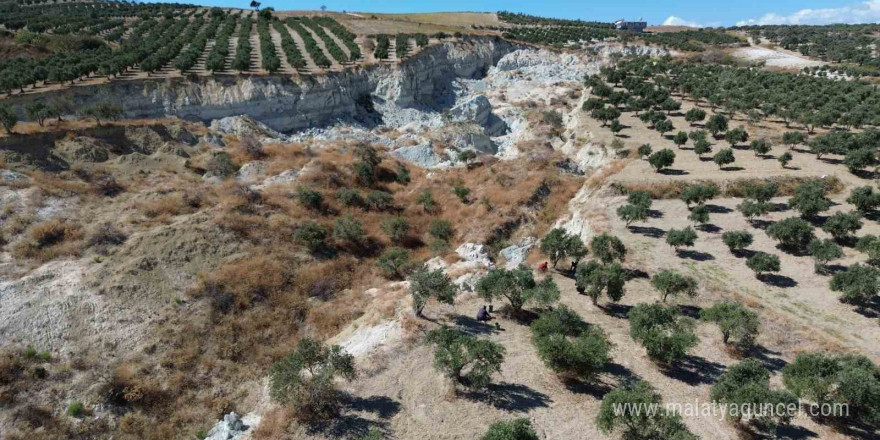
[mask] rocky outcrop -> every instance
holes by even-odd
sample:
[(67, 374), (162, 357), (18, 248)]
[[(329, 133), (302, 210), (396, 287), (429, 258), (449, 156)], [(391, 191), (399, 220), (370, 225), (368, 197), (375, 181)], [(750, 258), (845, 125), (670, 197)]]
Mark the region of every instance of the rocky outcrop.
[(392, 151), (392, 155), (396, 157), (421, 167), (430, 169), (451, 165), (451, 162), (448, 157), (444, 157), (435, 152), (430, 143), (426, 143), (412, 146), (402, 147)]
[(501, 250), (500, 253), (506, 260), (505, 268), (509, 270), (517, 268), (520, 264), (524, 263), (530, 251), (535, 245), (537, 241), (535, 237), (526, 237), (516, 245), (512, 245)]
[(204, 440), (234, 440), (240, 437), (251, 428), (250, 424), (246, 424), (247, 420), (240, 418), (234, 411), (222, 417), (224, 418), (214, 426), (208, 433)]

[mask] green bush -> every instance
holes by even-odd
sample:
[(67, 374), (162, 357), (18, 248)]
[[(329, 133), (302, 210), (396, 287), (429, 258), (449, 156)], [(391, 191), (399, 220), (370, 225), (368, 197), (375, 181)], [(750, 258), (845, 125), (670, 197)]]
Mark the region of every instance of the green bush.
[(873, 187), (869, 186), (854, 188), (846, 201), (856, 207), (861, 213), (866, 214), (870, 213), (880, 207), (880, 192), (875, 191)]
[(725, 148), (720, 150), (713, 156), (712, 160), (716, 164), (722, 169), (727, 165), (731, 164), (735, 162), (735, 157), (732, 149), (728, 148)]
[(808, 244), (807, 249), (810, 254), (816, 262), (815, 271), (818, 274), (823, 274), (827, 273), (827, 265), (830, 261), (844, 257), (844, 254), (842, 248), (832, 240), (824, 240), (814, 239)]
[(858, 305), (863, 305), (868, 303), (878, 292), (878, 283), (880, 283), (880, 270), (873, 267), (856, 264), (851, 266), (846, 271), (835, 273), (829, 285), (833, 291), (842, 292), (841, 301)]
[(454, 233), (452, 225), (450, 221), (443, 219), (432, 219), (429, 226), (428, 231), (429, 235), (439, 240), (448, 241), (453, 237)]
[(85, 414), (85, 408), (84, 404), (80, 402), (75, 401), (68, 404), (66, 412), (68, 416), (76, 418), (82, 418)]
[(392, 217), (388, 217), (383, 219), (380, 226), (382, 231), (392, 242), (397, 243), (403, 242), (408, 236), (410, 228), (409, 222), (403, 217), (396, 216)]
[(788, 204), (790, 208), (799, 211), (803, 217), (808, 218), (813, 217), (817, 214), (826, 210), (831, 206), (831, 201), (826, 198), (826, 188), (822, 182), (815, 181), (801, 184), (795, 189), (795, 193), (789, 200)]
[(362, 223), (350, 214), (336, 219), (334, 222), (333, 234), (335, 238), (348, 242), (354, 245), (360, 245), (364, 240), (366, 236)]
[(627, 280), (627, 275), (625, 269), (618, 263), (611, 263), (603, 265), (595, 261), (591, 261), (586, 263), (582, 263), (577, 266), (575, 273), (576, 286), (578, 291), (586, 293), (591, 298), (594, 305), (598, 304), (599, 298), (604, 291), (610, 300), (616, 302), (620, 300), (625, 294), (625, 284)]
[(838, 212), (828, 218), (822, 226), (822, 230), (833, 236), (836, 240), (841, 241), (848, 239), (857, 231), (862, 227), (861, 217), (858, 212), (852, 212), (848, 213)]
[(295, 241), (307, 247), (310, 251), (315, 252), (322, 250), (326, 247), (326, 240), (329, 234), (325, 227), (313, 221), (307, 221), (296, 228), (293, 235), (294, 241)]
[(754, 271), (759, 278), (766, 272), (778, 272), (780, 269), (780, 261), (778, 256), (762, 252), (757, 252), (748, 259), (746, 263), (747, 267)]
[(314, 210), (322, 210), (324, 201), (322, 194), (318, 191), (300, 186), (297, 189), (297, 198), (300, 204), (309, 209)]
[(387, 249), (378, 257), (377, 264), (385, 277), (390, 279), (397, 278), (403, 278), (407, 270), (410, 266), (410, 252), (405, 249), (397, 247), (392, 247)]
[(833, 356), (820, 353), (803, 353), (783, 369), (783, 382), (787, 388), (800, 398), (814, 402), (819, 405), (830, 403), (847, 405), (848, 419), (869, 426), (880, 424), (880, 369), (868, 357), (857, 355), (847, 355)]
[(392, 209), (394, 206), (394, 199), (393, 195), (387, 192), (375, 190), (368, 193), (364, 200), (365, 205), (370, 209), (376, 211), (386, 211)]
[(697, 237), (695, 230), (691, 227), (687, 227), (681, 230), (671, 229), (667, 232), (666, 239), (666, 243), (678, 250), (681, 246), (689, 247), (693, 246)]
[(663, 149), (653, 153), (648, 157), (648, 161), (650, 165), (654, 168), (656, 172), (659, 172), (666, 168), (670, 167), (674, 164), (675, 158), (675, 152), (670, 149)]
[(691, 204), (701, 205), (710, 200), (718, 195), (720, 191), (717, 185), (711, 184), (692, 184), (684, 188), (681, 193), (680, 198), (689, 208)]
[(626, 248), (620, 239), (607, 233), (602, 233), (592, 238), (590, 242), (590, 252), (604, 264), (609, 264), (616, 261), (623, 262), (626, 254)]
[(359, 191), (355, 189), (347, 188), (342, 188), (337, 191), (337, 198), (339, 202), (346, 206), (351, 207), (364, 207), (364, 200)]
[(728, 231), (722, 234), (722, 239), (726, 246), (733, 252), (745, 249), (753, 243), (753, 235), (749, 232), (744, 230), (742, 231)]

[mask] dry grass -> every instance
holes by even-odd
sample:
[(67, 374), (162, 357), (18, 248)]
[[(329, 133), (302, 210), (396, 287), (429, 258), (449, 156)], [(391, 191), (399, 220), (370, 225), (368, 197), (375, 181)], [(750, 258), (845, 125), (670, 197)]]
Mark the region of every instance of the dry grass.
[(80, 226), (60, 219), (52, 219), (35, 224), (28, 229), (25, 236), (13, 245), (12, 252), (16, 257), (36, 260), (42, 262), (49, 261), (56, 258), (80, 254), (83, 247), (84, 232)]
[(723, 181), (720, 185), (715, 181), (703, 181), (699, 180), (685, 181), (671, 181), (639, 184), (631, 183), (614, 182), (609, 185), (620, 194), (627, 194), (633, 191), (648, 191), (654, 199), (669, 199), (678, 198), (684, 189), (693, 184), (705, 184), (719, 187), (721, 196), (726, 197), (743, 198), (747, 187), (757, 184), (763, 184), (769, 182), (775, 182), (778, 186), (777, 196), (791, 196), (799, 185), (810, 182), (820, 180), (824, 181), (829, 194), (839, 194), (846, 186), (835, 176), (830, 176), (824, 179), (809, 177), (779, 176), (772, 176), (765, 178), (745, 178)]

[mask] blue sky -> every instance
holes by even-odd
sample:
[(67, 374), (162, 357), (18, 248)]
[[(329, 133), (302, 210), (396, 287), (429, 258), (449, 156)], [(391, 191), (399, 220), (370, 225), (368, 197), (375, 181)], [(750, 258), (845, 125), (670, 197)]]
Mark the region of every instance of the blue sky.
[[(842, 22), (851, 23), (880, 22), (880, 0), (738, 0), (734, 2), (718, 2), (706, 0), (628, 0), (606, 1), (545, 0), (519, 3), (508, 0), (424, 0), (420, 1), (388, 0), (383, 1), (349, 0), (305, 0), (301, 1), (263, 0), (263, 7), (271, 6), (279, 10), (302, 9), (318, 9), (322, 4), (333, 10), (384, 12), (479, 11), (509, 10), (545, 16), (610, 21), (620, 18), (635, 19), (642, 17), (652, 24), (677, 24), (707, 26), (729, 26), (737, 24), (822, 24)], [(237, 7), (247, 7), (251, 0), (188, 0), (197, 4)]]

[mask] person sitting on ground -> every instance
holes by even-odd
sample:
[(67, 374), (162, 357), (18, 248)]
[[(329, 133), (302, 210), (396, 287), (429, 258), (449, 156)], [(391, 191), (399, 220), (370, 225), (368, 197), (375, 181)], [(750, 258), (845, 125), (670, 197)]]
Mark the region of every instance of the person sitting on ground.
[(548, 267), (548, 263), (545, 261), (546, 262), (542, 262), (538, 267), (541, 272), (546, 272)]
[(481, 321), (488, 321), (492, 319), (492, 317), (487, 310), (486, 306), (484, 305), (478, 309), (476, 320)]
[(574, 260), (571, 264), (570, 271), (573, 273), (575, 273), (577, 268), (577, 262), (574, 262)]

